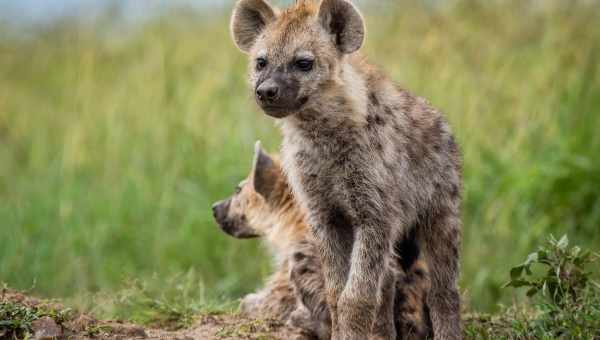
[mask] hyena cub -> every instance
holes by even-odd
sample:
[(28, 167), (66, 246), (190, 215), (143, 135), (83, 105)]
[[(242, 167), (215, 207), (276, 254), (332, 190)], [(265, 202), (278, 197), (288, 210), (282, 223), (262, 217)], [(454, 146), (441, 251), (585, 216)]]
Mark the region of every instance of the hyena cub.
[(365, 34), (363, 18), (354, 5), (345, 0), (298, 0), (289, 8), (279, 12), (264, 0), (238, 0), (233, 12), (231, 26), (233, 38), (239, 48), (250, 55), (250, 78), (257, 102), (266, 114), (279, 119), (283, 134), (282, 163), (291, 186), (302, 207), (308, 212), (308, 221), (317, 240), (323, 266), (328, 304), (333, 324), (333, 339), (393, 338), (396, 331), (393, 318), (395, 282), (402, 273), (394, 274), (394, 244), (413, 231), (431, 272), (432, 286), (428, 299), (436, 339), (461, 339), (458, 283), (461, 230), (460, 210), (462, 181), (459, 149), (442, 114), (425, 101), (398, 87), (381, 72), (359, 55)]
[(304, 215), (296, 208), (290, 191), (277, 162), (261, 150), (257, 141), (252, 169), (248, 177), (237, 186), (233, 195), (228, 199), (215, 203), (212, 208), (215, 219), (223, 231), (234, 237), (242, 239), (260, 237), (264, 238), (274, 258), (275, 271), (269, 278), (265, 287), (257, 292), (246, 296), (241, 302), (241, 312), (249, 316), (270, 318), (287, 321), (296, 308), (296, 296), (290, 281), (290, 256), (292, 252), (306, 242), (308, 231), (304, 219)]
[[(304, 220), (304, 214), (294, 199), (278, 160), (263, 152), (257, 142), (253, 166), (250, 174), (236, 189), (234, 195), (226, 200), (216, 203), (213, 207), (215, 218), (225, 232), (237, 238), (263, 237), (275, 258), (276, 270), (269, 280), (265, 288), (244, 298), (241, 306), (242, 312), (250, 316), (278, 318), (302, 329), (310, 335), (320, 339), (330, 339), (331, 322), (327, 305), (320, 259), (315, 242)], [(405, 281), (398, 284), (395, 308), (396, 324), (399, 331), (398, 339), (425, 339), (431, 335), (431, 324), (425, 300), (430, 287), (429, 276), (426, 265), (420, 256), (414, 232), (396, 245), (402, 257), (397, 260), (407, 273)]]

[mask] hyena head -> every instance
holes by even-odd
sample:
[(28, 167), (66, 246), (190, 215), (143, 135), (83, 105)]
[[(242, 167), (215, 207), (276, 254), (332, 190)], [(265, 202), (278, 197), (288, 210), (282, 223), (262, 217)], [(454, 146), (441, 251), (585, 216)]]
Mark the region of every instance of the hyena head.
[(250, 238), (274, 235), (282, 225), (288, 225), (290, 221), (283, 217), (294, 215), (289, 213), (294, 205), (291, 190), (286, 181), (278, 160), (265, 153), (260, 146), (260, 142), (256, 142), (255, 153), (252, 169), (248, 177), (237, 186), (233, 195), (227, 199), (216, 203), (212, 206), (214, 218), (223, 231), (237, 238)]
[(304, 110), (320, 107), (322, 103), (327, 101), (327, 93), (335, 84), (340, 82), (340, 74), (345, 57), (360, 49), (363, 43), (365, 31), (363, 18), (357, 9), (347, 0), (297, 0), (295, 5), (282, 11), (276, 9), (263, 0), (239, 0), (234, 8), (231, 20), (231, 33), (238, 48), (250, 56), (250, 81), (254, 89), (256, 101), (266, 114), (276, 118), (282, 118)]

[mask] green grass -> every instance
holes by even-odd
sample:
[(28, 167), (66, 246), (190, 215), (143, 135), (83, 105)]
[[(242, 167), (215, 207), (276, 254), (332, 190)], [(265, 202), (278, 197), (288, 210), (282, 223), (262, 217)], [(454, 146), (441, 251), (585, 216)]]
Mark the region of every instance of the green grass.
[[(171, 12), (125, 34), (110, 32), (115, 23), (108, 16), (90, 24), (68, 20), (45, 28), (24, 40), (0, 32), (0, 279), (17, 288), (30, 288), (46, 296), (65, 296), (87, 305), (94, 293), (127, 290), (126, 279), (164, 278), (164, 290), (174, 289), (166, 279), (192, 271), (207, 295), (216, 301), (232, 300), (257, 287), (269, 270), (269, 258), (258, 242), (233, 240), (219, 231), (212, 220), (210, 204), (228, 195), (249, 170), (253, 142), (261, 138), (269, 150), (276, 150), (281, 137), (272, 120), (260, 113), (252, 101), (246, 81), (246, 57), (236, 50), (229, 38), (226, 14), (208, 16), (195, 13)], [(600, 132), (600, 5), (595, 2), (536, 2), (464, 0), (436, 10), (413, 2), (384, 11), (371, 10), (367, 16), (369, 32), (365, 53), (405, 87), (426, 98), (447, 114), (464, 152), (465, 193), (463, 258), (461, 287), (471, 308), (489, 312), (518, 296), (500, 288), (507, 279), (506, 271), (549, 234), (568, 234), (574, 242), (596, 250), (600, 248)]]
[(129, 281), (124, 288), (115, 293), (95, 294), (92, 300), (92, 305), (87, 307), (93, 314), (103, 318), (115, 318), (164, 329), (175, 330), (190, 327), (199, 315), (234, 314), (238, 311), (237, 301), (231, 300), (217, 299), (206, 290), (195, 272), (191, 271), (187, 273), (169, 278), (154, 276), (150, 279)]

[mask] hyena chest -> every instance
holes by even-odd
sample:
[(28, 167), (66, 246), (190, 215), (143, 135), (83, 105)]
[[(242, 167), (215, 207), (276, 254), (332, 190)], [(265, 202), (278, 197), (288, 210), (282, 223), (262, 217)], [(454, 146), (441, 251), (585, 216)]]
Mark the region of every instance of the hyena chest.
[(374, 157), (368, 143), (360, 143), (356, 141), (347, 141), (331, 140), (327, 142), (303, 139), (299, 140), (284, 138), (283, 149), (284, 164), (291, 185), (301, 204), (313, 215), (323, 213), (329, 210), (342, 210), (348, 213), (348, 218), (352, 217), (355, 205), (375, 200), (380, 201), (385, 191), (385, 185), (391, 181), (380, 165), (381, 161), (378, 157)]
[(334, 159), (331, 152), (314, 148), (308, 143), (284, 145), (284, 162), (293, 190), (306, 200), (311, 201), (317, 201), (325, 197), (331, 197), (343, 195), (346, 190), (344, 183), (346, 180), (346, 165), (336, 158)]

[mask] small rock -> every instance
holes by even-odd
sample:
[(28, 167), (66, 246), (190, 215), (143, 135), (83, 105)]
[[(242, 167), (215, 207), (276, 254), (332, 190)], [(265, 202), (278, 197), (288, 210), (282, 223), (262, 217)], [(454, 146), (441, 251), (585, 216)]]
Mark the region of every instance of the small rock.
[(38, 319), (32, 322), (32, 328), (34, 332), (34, 339), (39, 340), (49, 340), (60, 337), (63, 333), (61, 327), (51, 318), (46, 316)]
[(70, 321), (66, 324), (66, 327), (71, 330), (75, 332), (82, 332), (86, 331), (97, 323), (96, 320), (89, 316), (82, 314)]
[(132, 325), (125, 327), (124, 330), (125, 335), (130, 336), (144, 338), (148, 337), (143, 327)]
[(117, 322), (106, 324), (106, 326), (111, 329), (114, 335), (124, 335), (130, 338), (132, 337), (139, 338), (146, 338), (147, 335), (143, 327), (137, 326), (138, 325), (125, 324)]

